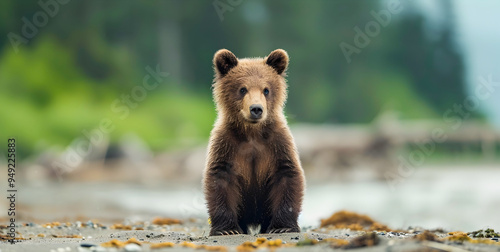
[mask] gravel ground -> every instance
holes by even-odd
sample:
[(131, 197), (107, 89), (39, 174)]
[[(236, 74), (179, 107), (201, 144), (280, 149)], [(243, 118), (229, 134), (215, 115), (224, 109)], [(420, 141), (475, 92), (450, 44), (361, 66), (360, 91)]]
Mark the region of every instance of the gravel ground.
[[(318, 182), (309, 180), (302, 214), (299, 218), (299, 223), (302, 227), (302, 233), (286, 234), (237, 235), (221, 237), (207, 237), (209, 229), (205, 205), (199, 184), (183, 184), (170, 182), (163, 186), (145, 185), (130, 183), (76, 183), (69, 181), (58, 183), (19, 184), (18, 197), (16, 203), (16, 220), (18, 236), (25, 238), (13, 246), (2, 239), (7, 233), (9, 203), (5, 196), (0, 202), (0, 252), (13, 251), (45, 251), (49, 252), (80, 251), (195, 251), (235, 251), (270, 250), (293, 251), (337, 250), (352, 247), (356, 250), (367, 251), (500, 251), (500, 242), (494, 238), (485, 238), (486, 244), (462, 237), (450, 242), (448, 232), (457, 230), (468, 231), (490, 228), (500, 229), (499, 200), (500, 185), (498, 181), (500, 170), (494, 168), (454, 169), (421, 169), (412, 176), (403, 181), (393, 190), (384, 182), (359, 181), (347, 182)], [(373, 237), (365, 236), (369, 232), (338, 228), (319, 228), (320, 220), (343, 208), (365, 213), (394, 229), (401, 229), (394, 232), (377, 232)], [(163, 225), (154, 222), (155, 215), (179, 218), (183, 223)], [(413, 239), (427, 229), (441, 228), (432, 232), (437, 239)], [(102, 247), (114, 239), (121, 242), (115, 242), (115, 247)], [(162, 242), (169, 248), (150, 249)], [(137, 239), (137, 243), (122, 244), (131, 238)], [(260, 244), (256, 243), (257, 238), (267, 238)], [(411, 228), (407, 226), (421, 226), (424, 228)]]
[[(29, 252), (50, 251), (58, 252), (69, 251), (89, 252), (94, 251), (200, 251), (204, 249), (211, 251), (249, 251), (258, 250), (303, 251), (317, 251), (343, 249), (354, 249), (362, 251), (462, 251), (500, 251), (500, 243), (497, 238), (484, 238), (483, 242), (492, 243), (488, 244), (446, 240), (451, 235), (441, 230), (434, 230), (429, 237), (422, 239), (424, 230), (416, 228), (403, 231), (387, 232), (376, 232), (354, 231), (347, 229), (319, 228), (303, 228), (303, 233), (271, 234), (219, 236), (205, 236), (209, 228), (207, 223), (199, 219), (183, 220), (181, 224), (163, 225), (157, 225), (155, 221), (138, 221), (134, 223), (128, 223), (102, 224), (98, 222), (76, 222), (37, 224), (33, 223), (20, 223), (18, 229), (18, 236), (25, 238), (12, 246), (3, 240), (0, 246), (1, 252), (16, 251), (25, 251)], [(115, 240), (115, 247), (106, 247), (108, 242)], [(151, 248), (160, 243), (170, 247), (158, 248)], [(6, 234), (7, 228), (1, 227), (2, 235)], [(259, 237), (261, 244), (257, 245)], [(472, 239), (473, 242), (480, 239)], [(128, 241), (128, 244), (120, 243)]]

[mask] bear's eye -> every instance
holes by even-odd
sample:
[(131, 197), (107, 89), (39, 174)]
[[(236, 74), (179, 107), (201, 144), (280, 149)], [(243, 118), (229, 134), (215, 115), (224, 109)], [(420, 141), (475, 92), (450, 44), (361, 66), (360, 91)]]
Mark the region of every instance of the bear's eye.
[(246, 95), (247, 89), (245, 88), (241, 88), (240, 91), (240, 93), (244, 95), (245, 93)]
[(269, 91), (266, 87), (263, 92), (265, 96), (266, 94), (266, 97), (269, 93)]

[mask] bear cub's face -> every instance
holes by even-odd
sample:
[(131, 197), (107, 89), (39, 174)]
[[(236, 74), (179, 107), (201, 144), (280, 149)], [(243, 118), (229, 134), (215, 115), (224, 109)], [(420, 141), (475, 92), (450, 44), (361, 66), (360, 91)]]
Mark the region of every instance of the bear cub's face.
[(270, 117), (273, 118), (275, 113), (282, 113), (285, 100), (286, 100), (286, 89), (285, 72), (288, 65), (288, 55), (284, 50), (278, 49), (272, 52), (265, 58), (257, 58), (239, 59), (232, 53), (225, 49), (221, 49), (215, 54), (213, 62), (215, 70), (214, 91), (213, 93), (218, 110), (223, 116), (230, 117), (230, 119), (250, 124), (257, 124), (268, 121)]

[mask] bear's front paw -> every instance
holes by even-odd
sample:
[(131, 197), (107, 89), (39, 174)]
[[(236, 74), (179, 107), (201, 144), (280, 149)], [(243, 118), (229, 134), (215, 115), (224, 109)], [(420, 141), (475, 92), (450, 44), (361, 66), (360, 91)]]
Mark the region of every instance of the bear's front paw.
[(267, 233), (271, 233), (269, 234), (276, 233), (287, 233), (300, 232), (300, 229), (298, 227), (294, 227), (292, 228), (272, 228), (268, 229)]
[(227, 235), (234, 235), (243, 234), (243, 231), (240, 229), (231, 229), (223, 230), (217, 229), (219, 230), (211, 230), (210, 235), (210, 236)]

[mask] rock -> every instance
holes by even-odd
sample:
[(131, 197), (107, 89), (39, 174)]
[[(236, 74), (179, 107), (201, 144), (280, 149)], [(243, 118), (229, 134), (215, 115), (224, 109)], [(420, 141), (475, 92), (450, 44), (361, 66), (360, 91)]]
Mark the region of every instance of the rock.
[(87, 243), (82, 243), (81, 242), (80, 247), (88, 248), (97, 246), (98, 245)]
[(92, 244), (87, 243), (83, 243), (77, 248), (78, 252), (107, 252), (108, 250), (106, 248)]
[(137, 252), (142, 251), (142, 249), (139, 245), (132, 243), (131, 244), (127, 244), (124, 248), (125, 251), (130, 252)]
[(89, 220), (86, 224), (88, 227), (95, 228), (94, 225), (94, 223), (93, 222)]

